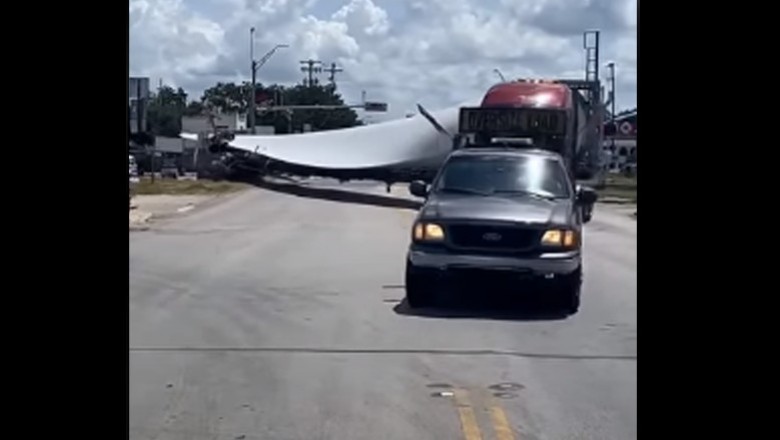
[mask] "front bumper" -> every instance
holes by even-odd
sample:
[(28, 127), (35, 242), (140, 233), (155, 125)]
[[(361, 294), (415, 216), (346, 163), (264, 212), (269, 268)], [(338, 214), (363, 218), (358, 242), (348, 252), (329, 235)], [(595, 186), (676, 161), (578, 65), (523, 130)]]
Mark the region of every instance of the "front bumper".
[(408, 262), (416, 268), (442, 271), (462, 269), (495, 270), (495, 271), (525, 273), (529, 275), (565, 275), (570, 274), (578, 270), (581, 264), (581, 258), (580, 251), (575, 251), (543, 254), (531, 257), (522, 257), (491, 255), (480, 255), (445, 252), (424, 249), (413, 246), (408, 253)]
[(408, 251), (407, 272), (407, 283), (414, 281), (433, 291), (459, 292), (508, 293), (532, 293), (568, 292), (579, 285), (581, 281), (581, 256), (579, 251), (545, 254), (534, 257), (520, 257), (453, 253), (416, 248), (414, 246)]

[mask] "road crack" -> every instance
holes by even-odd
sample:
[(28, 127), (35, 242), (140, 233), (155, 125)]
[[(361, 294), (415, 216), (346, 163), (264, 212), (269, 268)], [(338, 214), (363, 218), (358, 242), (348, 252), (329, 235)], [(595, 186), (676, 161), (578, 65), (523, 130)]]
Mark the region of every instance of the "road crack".
[(278, 353), (301, 354), (388, 355), (400, 355), (417, 354), (451, 356), (502, 356), (556, 360), (601, 360), (624, 361), (637, 361), (637, 355), (620, 355), (600, 354), (590, 355), (524, 352), (519, 351), (484, 349), (368, 349), (334, 348), (290, 347), (130, 347), (130, 353), (244, 353)]

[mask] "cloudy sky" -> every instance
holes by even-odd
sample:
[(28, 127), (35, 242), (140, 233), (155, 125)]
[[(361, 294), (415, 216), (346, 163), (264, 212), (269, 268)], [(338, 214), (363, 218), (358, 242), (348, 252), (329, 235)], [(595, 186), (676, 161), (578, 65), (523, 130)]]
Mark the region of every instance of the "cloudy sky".
[(130, 75), (151, 77), (153, 84), (160, 82), (184, 88), (192, 98), (198, 98), (204, 89), (220, 81), (243, 81), (249, 78), (249, 28), (255, 27), (255, 57), (259, 58), (277, 44), (289, 44), (291, 48), (279, 50), (258, 73), (260, 83), (295, 84), (303, 79), (299, 61), (312, 58), (344, 68), (335, 78), (347, 102), (358, 102), (364, 89), (368, 100), (387, 101), (391, 109), (385, 117), (398, 117), (413, 109), (418, 101), (431, 110), (478, 98), (499, 78), (493, 70), (497, 68), (507, 77), (552, 77), (583, 78), (585, 55), (582, 45), (582, 32), (586, 29), (601, 29), (601, 63), (616, 62), (618, 109), (636, 106), (636, 82), (637, 0), (130, 0)]

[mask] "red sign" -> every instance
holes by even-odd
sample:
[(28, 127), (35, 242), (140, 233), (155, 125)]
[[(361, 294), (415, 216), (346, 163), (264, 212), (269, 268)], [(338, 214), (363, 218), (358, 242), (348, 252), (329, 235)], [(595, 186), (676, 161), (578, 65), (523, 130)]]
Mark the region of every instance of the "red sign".
[(255, 95), (255, 103), (258, 104), (262, 104), (268, 102), (272, 102), (273, 100), (269, 95), (264, 92), (261, 91), (257, 91)]

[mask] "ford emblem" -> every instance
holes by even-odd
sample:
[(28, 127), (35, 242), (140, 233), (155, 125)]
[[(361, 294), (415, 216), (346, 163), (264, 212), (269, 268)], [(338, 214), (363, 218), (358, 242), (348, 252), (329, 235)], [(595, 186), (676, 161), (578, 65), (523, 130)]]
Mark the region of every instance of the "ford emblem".
[(485, 241), (489, 241), (494, 242), (500, 241), (503, 237), (499, 234), (494, 232), (490, 232), (486, 233), (482, 236)]

